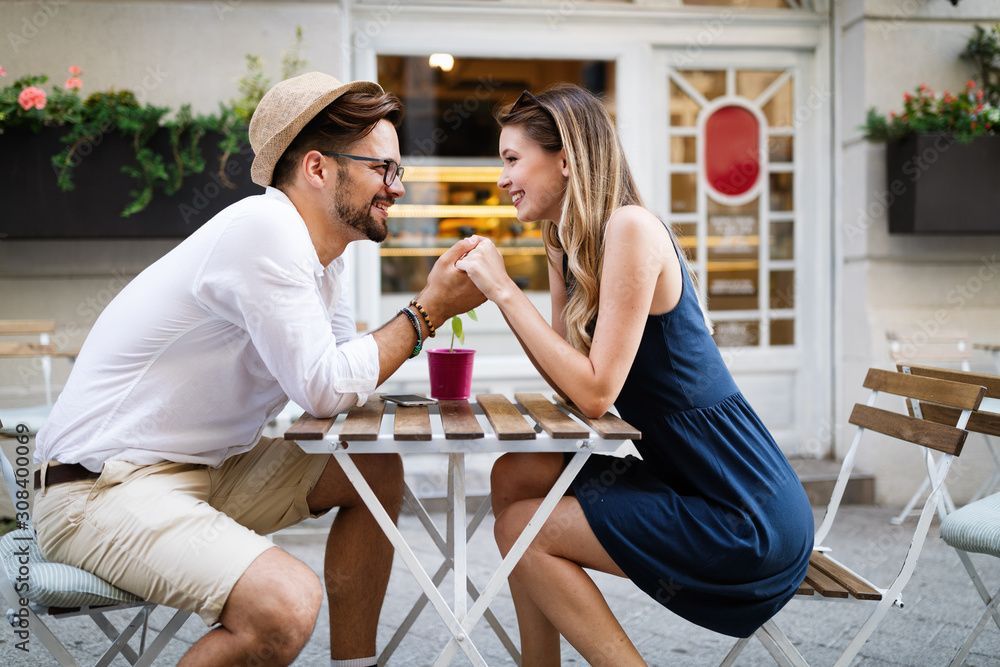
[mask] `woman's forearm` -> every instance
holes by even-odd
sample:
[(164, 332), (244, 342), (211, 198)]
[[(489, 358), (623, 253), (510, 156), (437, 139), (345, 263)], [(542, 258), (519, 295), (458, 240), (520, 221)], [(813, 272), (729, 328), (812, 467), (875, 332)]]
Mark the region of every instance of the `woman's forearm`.
[(590, 359), (575, 349), (556, 332), (545, 320), (523, 292), (515, 287), (495, 301), (506, 320), (534, 364), (548, 383), (586, 412), (603, 412), (602, 406), (608, 402)]
[(505, 313), (501, 312), (502, 315), (524, 351), (529, 360), (546, 383), (563, 398), (568, 398), (567, 394), (555, 383), (538, 362), (526, 344), (521, 338), (517, 331), (511, 324)]

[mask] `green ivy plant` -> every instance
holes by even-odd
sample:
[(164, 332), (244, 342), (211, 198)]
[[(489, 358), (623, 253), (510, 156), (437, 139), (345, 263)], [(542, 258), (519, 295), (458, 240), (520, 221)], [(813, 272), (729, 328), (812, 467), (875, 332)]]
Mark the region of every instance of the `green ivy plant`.
[(959, 142), (967, 142), (978, 136), (1000, 134), (1000, 23), (989, 30), (976, 26), (974, 35), (970, 39), (961, 57), (974, 63), (979, 82), (970, 78), (962, 92), (955, 94), (945, 91), (939, 96), (923, 83), (912, 92), (904, 93), (902, 110), (884, 115), (873, 108), (868, 111), (865, 124), (861, 127), (867, 139), (875, 141), (892, 141), (909, 135), (942, 132), (952, 134)]
[[(168, 195), (179, 191), (188, 175), (204, 172), (206, 166), (202, 151), (202, 141), (208, 132), (218, 133), (218, 180), (227, 187), (236, 188), (225, 172), (229, 158), (247, 148), (249, 122), (258, 103), (272, 83), (264, 74), (263, 61), (258, 55), (247, 54), (247, 71), (238, 83), (239, 97), (221, 104), (215, 114), (195, 115), (187, 104), (173, 112), (170, 108), (140, 102), (130, 90), (101, 91), (82, 98), (79, 92), (83, 85), (80, 68), (70, 67), (71, 76), (63, 86), (52, 86), (48, 92), (43, 88), (49, 79), (43, 75), (25, 76), (0, 89), (0, 134), (11, 129), (24, 129), (38, 134), (45, 126), (65, 128), (61, 141), (65, 148), (52, 158), (59, 189), (66, 191), (74, 190), (73, 171), (108, 132), (117, 132), (128, 139), (134, 152), (134, 162), (123, 166), (121, 170), (136, 182), (129, 194), (131, 199), (120, 215), (128, 217), (145, 209), (158, 190)], [(291, 77), (304, 69), (306, 62), (300, 55), (303, 35), (301, 27), (297, 27), (292, 49), (284, 53), (282, 59), (282, 79)], [(170, 141), (166, 153), (152, 146), (151, 140), (162, 128)], [(0, 77), (7, 73), (0, 66)]]
[[(456, 315), (451, 318), (450, 322), (452, 333), (450, 348), (450, 351), (454, 351), (454, 346), (456, 337), (463, 346), (465, 342), (463, 322), (460, 315)], [(478, 321), (478, 317), (475, 308), (465, 313), (472, 321)]]

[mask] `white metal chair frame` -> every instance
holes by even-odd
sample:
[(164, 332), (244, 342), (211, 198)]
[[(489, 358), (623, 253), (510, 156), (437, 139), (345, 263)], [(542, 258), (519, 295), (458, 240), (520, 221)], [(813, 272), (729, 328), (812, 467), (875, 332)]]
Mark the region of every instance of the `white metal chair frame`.
[[(78, 663), (41, 617), (45, 616), (56, 619), (84, 616), (89, 617), (106, 637), (111, 640), (111, 644), (95, 663), (95, 667), (106, 667), (120, 654), (133, 667), (149, 667), (190, 616), (192, 612), (177, 610), (148, 645), (149, 617), (158, 605), (150, 602), (134, 603), (95, 607), (85, 606), (77, 608), (57, 609), (31, 603), (21, 613), (27, 616), (29, 633), (38, 639), (63, 667), (78, 667)], [(12, 627), (17, 627), (19, 620), (14, 609), (21, 609), (21, 596), (17, 593), (5, 573), (0, 573), (0, 594), (10, 607), (5, 615)], [(0, 464), (5, 484), (13, 503), (17, 505), (16, 489), (21, 488), (10, 462), (4, 453), (0, 453)], [(120, 630), (104, 615), (108, 612), (135, 608), (137, 614)], [(138, 652), (128, 643), (141, 628)], [(21, 527), (34, 530), (29, 523)]]
[[(833, 667), (845, 667), (851, 663), (892, 607), (903, 607), (902, 591), (912, 576), (928, 533), (934, 515), (939, 509), (944, 482), (955, 456), (944, 452), (935, 459), (928, 448), (924, 447), (925, 464), (931, 483), (931, 492), (923, 506), (901, 569), (887, 588), (877, 586), (858, 573), (851, 571), (854, 576), (880, 593), (881, 597), (873, 610), (835, 662)], [(772, 618), (750, 637), (738, 640), (720, 664), (724, 667), (731, 667), (753, 637), (757, 637), (779, 666), (805, 667), (809, 664)], [(824, 518), (814, 537), (814, 551), (829, 552), (830, 548), (823, 545), (832, 528), (851, 474), (860, 445), (867, 428), (858, 425), (852, 443), (845, 457)], [(819, 602), (836, 602), (854, 604), (871, 602), (849, 596), (844, 599), (811, 595), (793, 598)], [(955, 428), (964, 430), (974, 409), (962, 409)], [(880, 391), (873, 388), (866, 404), (870, 408), (874, 407)], [(921, 419), (919, 401), (913, 400), (915, 417)]]
[[(976, 590), (986, 607), (973, 630), (959, 649), (950, 665), (954, 667), (963, 664), (976, 640), (988, 624), (991, 617), (1000, 630), (1000, 589), (991, 595), (973, 563), (969, 552), (953, 547), (969, 576)], [(984, 374), (972, 374), (964, 368), (961, 373), (945, 369), (905, 365), (900, 365), (900, 370), (905, 373), (911, 373), (925, 377), (934, 377), (955, 381), (967, 381), (974, 384), (988, 383), (986, 397), (993, 399), (1000, 398), (996, 389), (997, 382), (1000, 377), (991, 377)], [(968, 431), (981, 433), (985, 437), (991, 434), (996, 435), (989, 420), (969, 424)], [(937, 510), (943, 522), (946, 515), (955, 509), (942, 504)], [(998, 473), (994, 472), (993, 479), (997, 479)], [(979, 416), (985, 415), (992, 416), (980, 411)]]
[[(926, 362), (943, 361), (958, 364), (958, 371), (971, 372), (972, 346), (965, 334), (955, 334), (954, 336), (934, 337), (926, 338), (924, 343), (934, 345), (955, 345), (954, 356), (937, 359), (928, 356)], [(969, 502), (973, 502), (984, 497), (1000, 486), (1000, 453), (993, 439), (986, 434), (981, 434), (993, 464), (992, 472), (976, 491)], [(909, 356), (905, 354), (902, 337), (893, 332), (887, 332), (886, 337), (889, 344), (891, 361), (899, 366), (922, 365), (924, 361), (919, 355)], [(892, 525), (902, 525), (914, 512), (918, 502), (927, 492), (930, 486), (929, 477), (924, 477), (917, 488), (898, 515), (890, 519)], [(949, 513), (955, 510), (956, 506), (946, 485), (942, 489), (942, 500)]]
[(963, 665), (975, 642), (988, 624), (991, 617), (1000, 631), (1000, 589), (991, 595), (974, 565), (968, 552), (955, 547), (955, 551), (970, 577), (980, 597), (984, 603), (985, 607), (976, 625), (957, 652), (949, 667), (957, 667)]

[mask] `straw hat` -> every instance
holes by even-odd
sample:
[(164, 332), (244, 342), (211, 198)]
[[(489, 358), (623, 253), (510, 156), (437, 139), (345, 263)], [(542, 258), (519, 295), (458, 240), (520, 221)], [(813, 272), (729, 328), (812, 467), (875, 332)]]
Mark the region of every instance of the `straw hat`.
[(378, 95), (384, 92), (378, 84), (367, 81), (355, 81), (344, 84), (332, 76), (319, 72), (309, 72), (280, 82), (274, 86), (263, 96), (252, 117), (249, 127), (250, 143), (255, 155), (251, 169), (252, 182), (262, 186), (271, 185), (274, 169), (281, 156), (299, 133), (321, 110), (345, 93), (360, 92)]

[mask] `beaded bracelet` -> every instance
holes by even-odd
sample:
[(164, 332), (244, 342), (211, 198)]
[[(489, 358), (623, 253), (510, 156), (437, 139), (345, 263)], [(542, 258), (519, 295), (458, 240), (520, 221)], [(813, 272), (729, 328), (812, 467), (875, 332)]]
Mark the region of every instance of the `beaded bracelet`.
[(423, 342), (421, 326), (417, 317), (410, 308), (403, 308), (398, 312), (405, 314), (415, 329), (417, 337), (417, 342), (408, 358), (415, 358), (421, 351)]
[(428, 314), (422, 305), (418, 303), (416, 299), (412, 299), (409, 305), (414, 307), (423, 319), (428, 328), (429, 332), (428, 337), (432, 338), (435, 337), (436, 329), (432, 323)]

